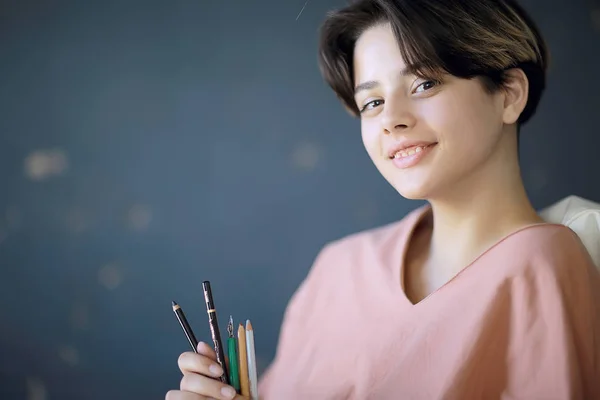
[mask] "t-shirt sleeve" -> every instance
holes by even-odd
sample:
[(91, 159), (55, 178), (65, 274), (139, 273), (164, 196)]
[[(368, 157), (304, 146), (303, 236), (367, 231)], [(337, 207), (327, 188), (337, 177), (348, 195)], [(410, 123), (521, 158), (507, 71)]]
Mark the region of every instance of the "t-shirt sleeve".
[(561, 229), (552, 239), (540, 245), (524, 275), (513, 278), (512, 291), (511, 350), (507, 361), (508, 381), (502, 399), (600, 399), (600, 276), (589, 255), (576, 235), (568, 229)]
[(323, 269), (325, 269), (331, 256), (331, 244), (324, 247), (317, 256), (308, 274), (293, 295), (287, 305), (280, 331), (276, 354), (274, 360), (263, 374), (259, 382), (259, 394), (261, 399), (267, 398), (273, 381), (285, 378), (287, 363), (297, 361), (302, 354), (303, 330), (310, 326), (308, 319), (311, 314), (311, 309), (319, 304), (319, 292), (318, 288)]

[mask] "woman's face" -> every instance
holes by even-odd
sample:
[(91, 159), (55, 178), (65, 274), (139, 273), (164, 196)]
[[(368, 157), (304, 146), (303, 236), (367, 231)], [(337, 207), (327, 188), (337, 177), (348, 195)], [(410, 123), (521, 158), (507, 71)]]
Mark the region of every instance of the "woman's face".
[(361, 114), (362, 139), (367, 152), (382, 175), (403, 197), (415, 199), (429, 199), (442, 196), (450, 189), (458, 187), (464, 188), (463, 184), (473, 172), (484, 168), (501, 146), (506, 118), (505, 108), (505, 97), (500, 90), (497, 94), (488, 94), (478, 79), (467, 80), (445, 75), (442, 82), (418, 78), (404, 72), (405, 63), (402, 57), (395, 37), (389, 24), (372, 27), (363, 33), (356, 44), (354, 58), (355, 99)]

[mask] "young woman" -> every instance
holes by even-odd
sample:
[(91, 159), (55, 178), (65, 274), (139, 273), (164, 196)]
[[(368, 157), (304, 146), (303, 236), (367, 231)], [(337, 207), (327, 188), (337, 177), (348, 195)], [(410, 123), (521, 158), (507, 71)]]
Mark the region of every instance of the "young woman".
[[(525, 11), (513, 0), (360, 0), (329, 16), (324, 25), (320, 45), (320, 63), (324, 77), (348, 110), (360, 118), (363, 144), (382, 176), (405, 198), (427, 200), (428, 205), (412, 212), (399, 222), (344, 238), (324, 246), (309, 274), (291, 300), (284, 319), (276, 357), (261, 381), (259, 392), (262, 400), (396, 399), (600, 399), (600, 278), (576, 233), (563, 226), (544, 223), (530, 204), (521, 179), (518, 158), (518, 129), (534, 115), (545, 85), (548, 54), (540, 33)], [(214, 364), (214, 355), (207, 345), (200, 345), (200, 356), (188, 352), (180, 357), (181, 391), (170, 391), (166, 399), (232, 399), (209, 366)]]

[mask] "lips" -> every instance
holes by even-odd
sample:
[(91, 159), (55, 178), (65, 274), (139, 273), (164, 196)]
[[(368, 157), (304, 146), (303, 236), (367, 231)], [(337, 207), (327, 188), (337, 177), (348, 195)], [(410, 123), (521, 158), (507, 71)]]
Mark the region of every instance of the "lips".
[(428, 144), (422, 144), (402, 147), (394, 153), (391, 159), (392, 164), (396, 167), (403, 170), (414, 167), (425, 159), (434, 149), (437, 143), (432, 143)]

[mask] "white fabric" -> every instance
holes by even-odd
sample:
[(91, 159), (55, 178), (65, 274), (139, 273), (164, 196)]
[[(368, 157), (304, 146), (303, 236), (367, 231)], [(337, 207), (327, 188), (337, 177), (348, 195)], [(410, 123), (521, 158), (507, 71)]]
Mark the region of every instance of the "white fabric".
[(590, 254), (596, 266), (600, 269), (600, 204), (575, 196), (570, 196), (546, 208), (540, 212), (540, 215), (546, 222), (562, 224), (570, 228), (578, 235)]

